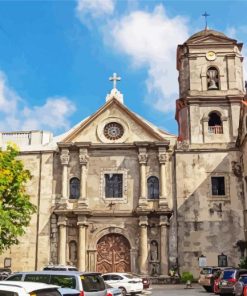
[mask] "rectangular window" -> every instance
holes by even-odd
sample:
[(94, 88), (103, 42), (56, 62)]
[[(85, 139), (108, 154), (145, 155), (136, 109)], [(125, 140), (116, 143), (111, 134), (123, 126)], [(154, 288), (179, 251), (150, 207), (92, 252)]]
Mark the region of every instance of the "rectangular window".
[(221, 195), (219, 196), (225, 195), (225, 178), (223, 177), (211, 177), (212, 193), (213, 196), (217, 196)]
[(108, 198), (122, 198), (123, 196), (123, 174), (105, 174), (105, 197)]

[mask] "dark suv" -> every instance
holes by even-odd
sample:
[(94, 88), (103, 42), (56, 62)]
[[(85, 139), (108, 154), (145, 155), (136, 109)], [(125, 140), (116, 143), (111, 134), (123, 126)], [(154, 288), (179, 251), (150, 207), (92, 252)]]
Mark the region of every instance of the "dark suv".
[(234, 295), (234, 287), (240, 276), (247, 273), (247, 270), (245, 269), (233, 268), (226, 268), (222, 273), (220, 276), (219, 285), (219, 294), (222, 295)]
[(208, 267), (203, 267), (200, 273), (198, 281), (199, 284), (202, 285), (207, 292), (213, 292), (214, 282), (215, 276), (220, 269), (221, 271), (221, 268), (220, 267), (210, 266), (206, 266)]

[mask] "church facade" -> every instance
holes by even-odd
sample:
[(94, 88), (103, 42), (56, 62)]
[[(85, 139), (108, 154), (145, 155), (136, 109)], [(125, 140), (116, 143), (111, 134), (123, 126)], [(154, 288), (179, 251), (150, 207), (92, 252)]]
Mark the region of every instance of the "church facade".
[(19, 245), (13, 247), (0, 256), (1, 265), (11, 264), (12, 271), (31, 270), (38, 270), (50, 262), (54, 264), (74, 264), (81, 270), (105, 272), (114, 271), (126, 271), (155, 276), (166, 276), (171, 268), (178, 268), (180, 272), (191, 271), (198, 276), (200, 257), (209, 265), (217, 265), (223, 254), (229, 265), (237, 265), (244, 250), (238, 247), (246, 240), (245, 226), (246, 170), (246, 110), (241, 51), (243, 45), (219, 32), (207, 29), (192, 36), (183, 44), (178, 46), (177, 55), (177, 68), (179, 75), (179, 98), (176, 103), (176, 118), (179, 128), (179, 137), (169, 134), (139, 116), (124, 105), (122, 94), (114, 87), (106, 99), (106, 103), (95, 113), (81, 122), (64, 134), (56, 137), (47, 132), (38, 131), (20, 132), (1, 132), (0, 145), (4, 148), (9, 141), (17, 143), (21, 151), (20, 157), (33, 176), (27, 188), (33, 203), (37, 205), (38, 212), (32, 217), (31, 224)]

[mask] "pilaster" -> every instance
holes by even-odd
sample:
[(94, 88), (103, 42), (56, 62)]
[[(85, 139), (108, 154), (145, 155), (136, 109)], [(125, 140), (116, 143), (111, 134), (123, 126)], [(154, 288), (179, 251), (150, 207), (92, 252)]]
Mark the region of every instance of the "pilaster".
[(166, 164), (168, 161), (168, 156), (166, 152), (166, 148), (164, 147), (159, 147), (158, 150), (158, 157), (160, 165), (160, 189), (159, 208), (162, 209), (166, 209), (168, 208), (167, 195), (167, 184), (166, 179), (167, 181), (166, 174)]
[(169, 224), (168, 217), (164, 215), (163, 215), (161, 216), (160, 217), (160, 221), (159, 226), (160, 224), (160, 236), (161, 240), (160, 251), (160, 271), (161, 275), (168, 275), (168, 228)]
[(69, 151), (69, 149), (65, 148), (64, 147), (61, 151), (60, 158), (62, 166), (62, 198), (63, 200), (67, 200), (68, 198), (68, 166), (70, 158)]
[(66, 265), (66, 238), (67, 220), (66, 216), (59, 216), (58, 221), (58, 225), (57, 223), (59, 230), (59, 243), (58, 250), (59, 248), (58, 256), (58, 260), (59, 264), (64, 265)]
[(86, 230), (88, 226), (87, 220), (85, 216), (81, 215), (78, 215), (78, 220), (77, 224), (79, 228), (79, 232), (78, 247), (78, 267), (79, 271), (85, 271), (86, 269)]
[(147, 235), (148, 217), (146, 216), (140, 216), (139, 219), (140, 234), (139, 249), (139, 265), (140, 273), (143, 274), (147, 274), (148, 272), (148, 240)]
[(140, 195), (138, 205), (139, 207), (143, 207), (147, 206), (147, 194), (146, 169), (147, 162), (148, 158), (147, 149), (146, 147), (139, 147), (139, 151), (138, 157), (140, 168)]
[(88, 149), (86, 148), (80, 148), (79, 151), (79, 159), (81, 167), (81, 174), (80, 193), (80, 197), (78, 202), (78, 206), (80, 207), (87, 208), (88, 206), (87, 194), (86, 190), (87, 176), (87, 165), (89, 157), (88, 154)]

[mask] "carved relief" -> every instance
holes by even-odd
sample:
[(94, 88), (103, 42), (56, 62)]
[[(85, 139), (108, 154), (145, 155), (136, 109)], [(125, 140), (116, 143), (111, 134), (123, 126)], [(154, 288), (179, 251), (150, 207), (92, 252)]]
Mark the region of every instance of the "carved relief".
[(110, 234), (102, 237), (99, 241), (97, 245), (97, 258), (96, 271), (101, 273), (112, 272), (130, 272), (130, 245), (127, 239), (123, 235), (115, 234)]
[(242, 177), (242, 171), (241, 164), (239, 162), (233, 161), (232, 162), (232, 170), (235, 176), (238, 177)]
[(83, 148), (81, 148), (80, 151), (79, 156), (79, 160), (81, 165), (86, 165), (88, 161), (89, 157), (87, 153), (87, 149)]
[(138, 159), (140, 164), (146, 164), (148, 159), (148, 154), (146, 152), (146, 148), (139, 148), (139, 150)]
[(67, 149), (62, 149), (60, 157), (61, 163), (63, 165), (68, 165), (70, 157), (69, 154), (69, 150)]

